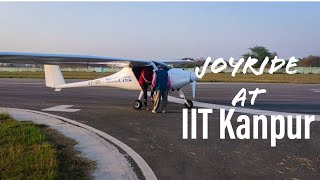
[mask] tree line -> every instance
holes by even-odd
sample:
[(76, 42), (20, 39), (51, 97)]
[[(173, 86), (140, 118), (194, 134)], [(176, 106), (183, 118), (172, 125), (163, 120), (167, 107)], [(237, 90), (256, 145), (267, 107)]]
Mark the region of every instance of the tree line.
[[(257, 46), (249, 48), (249, 52), (246, 53), (241, 56), (245, 59), (248, 59), (249, 57), (258, 59), (258, 63), (256, 65), (258, 68), (266, 57), (269, 57), (270, 60), (274, 58), (276, 56), (278, 56), (276, 52), (270, 52), (266, 47), (262, 46)], [(303, 58), (299, 58), (298, 66), (301, 67), (320, 67), (320, 56), (317, 56), (311, 55)], [(182, 58), (182, 60), (191, 60), (195, 62), (193, 63), (182, 63), (176, 66), (186, 68), (192, 68), (196, 66), (200, 66), (199, 67), (203, 65), (205, 61), (205, 58), (197, 58), (199, 59), (191, 58)]]

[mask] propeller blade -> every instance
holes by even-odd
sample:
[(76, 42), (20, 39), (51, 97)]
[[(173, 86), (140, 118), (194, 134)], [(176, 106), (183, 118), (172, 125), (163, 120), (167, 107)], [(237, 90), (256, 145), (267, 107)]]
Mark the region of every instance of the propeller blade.
[(196, 81), (193, 81), (192, 84), (192, 91), (193, 99), (194, 101), (196, 90)]

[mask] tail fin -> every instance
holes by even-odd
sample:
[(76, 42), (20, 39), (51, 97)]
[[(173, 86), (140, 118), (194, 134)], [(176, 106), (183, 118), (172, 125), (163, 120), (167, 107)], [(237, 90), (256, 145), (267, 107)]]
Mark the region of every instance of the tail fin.
[[(47, 87), (55, 88), (61, 85), (65, 84), (65, 81), (60, 68), (58, 65), (44, 65), (45, 74), (46, 84)], [(57, 90), (59, 90), (58, 88)]]

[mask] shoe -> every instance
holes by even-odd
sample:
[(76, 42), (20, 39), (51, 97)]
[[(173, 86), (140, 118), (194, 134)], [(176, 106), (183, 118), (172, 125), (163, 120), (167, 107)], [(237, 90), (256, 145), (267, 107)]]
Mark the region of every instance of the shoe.
[(152, 113), (158, 113), (156, 111), (152, 110)]
[(145, 108), (147, 112), (149, 109), (148, 107)]
[(166, 110), (163, 110), (162, 113), (166, 113)]

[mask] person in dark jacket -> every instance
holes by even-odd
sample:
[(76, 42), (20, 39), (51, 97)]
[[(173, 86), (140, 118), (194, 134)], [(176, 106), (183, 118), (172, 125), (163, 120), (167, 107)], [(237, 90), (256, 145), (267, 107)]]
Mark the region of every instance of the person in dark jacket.
[[(143, 67), (139, 78), (139, 83), (143, 91), (143, 92), (144, 103), (146, 110), (150, 110), (149, 109), (147, 105), (147, 96), (148, 86), (151, 84), (152, 80), (153, 72), (152, 67)], [(153, 94), (152, 92), (151, 95)]]
[(168, 91), (171, 90), (171, 83), (170, 78), (167, 71), (163, 69), (163, 65), (159, 65), (153, 76), (152, 85), (152, 90), (155, 91), (154, 98), (154, 107), (152, 111), (153, 113), (157, 113), (158, 111), (159, 106), (161, 98), (162, 98), (162, 104), (161, 111), (162, 113), (166, 113), (167, 109), (167, 103)]

